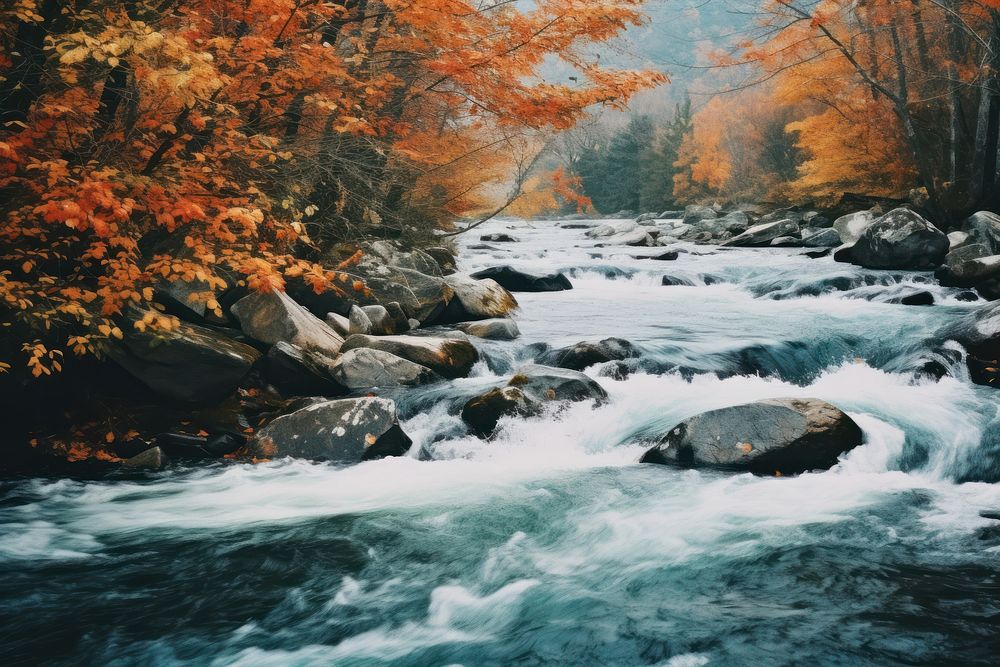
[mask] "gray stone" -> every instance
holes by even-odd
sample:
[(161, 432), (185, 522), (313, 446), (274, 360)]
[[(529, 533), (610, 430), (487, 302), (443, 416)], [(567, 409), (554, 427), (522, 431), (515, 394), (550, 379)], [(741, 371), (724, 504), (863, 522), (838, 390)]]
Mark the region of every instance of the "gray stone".
[(370, 334), (375, 335), (390, 335), (403, 332), (397, 330), (396, 320), (390, 314), (386, 307), (381, 305), (369, 305), (361, 308), (371, 324)]
[(812, 470), (827, 469), (836, 464), (840, 455), (862, 444), (863, 434), (859, 426), (843, 412), (829, 403), (816, 399), (774, 399), (707, 412), (683, 421), (642, 457), (643, 462), (697, 467), (704, 466), (750, 471), (756, 474), (797, 474)]
[(889, 212), (866, 227), (858, 240), (851, 248), (849, 254), (851, 263), (873, 269), (931, 269), (941, 265), (948, 251), (949, 244), (947, 236), (936, 227), (912, 210), (901, 208)]
[(312, 395), (333, 396), (347, 393), (342, 385), (334, 378), (333, 371), (336, 362), (322, 353), (312, 350), (306, 350), (284, 341), (280, 341), (269, 349), (263, 364), (264, 373), (268, 382), (286, 396), (308, 396)]
[(949, 250), (953, 251), (970, 244), (973, 243), (972, 237), (969, 233), (961, 231), (953, 231), (947, 235), (949, 240)]
[(874, 211), (860, 211), (843, 216), (834, 221), (833, 227), (839, 234), (841, 239), (844, 244), (855, 244), (867, 228), (878, 218)]
[(519, 388), (527, 397), (540, 401), (552, 400), (563, 401), (575, 401), (592, 400), (603, 401), (607, 399), (607, 393), (596, 381), (581, 372), (568, 369), (556, 368), (538, 364), (532, 364), (519, 368), (507, 385)]
[(122, 463), (122, 467), (134, 470), (150, 470), (154, 471), (164, 469), (170, 461), (161, 448), (157, 446), (146, 450), (135, 456), (128, 458)]
[(968, 233), (973, 241), (987, 246), (993, 254), (1000, 254), (1000, 215), (990, 212), (981, 211), (971, 216), (963, 223), (963, 230)]
[(581, 342), (571, 346), (547, 352), (540, 357), (539, 362), (544, 365), (581, 371), (595, 364), (638, 357), (640, 353), (631, 342), (620, 338), (608, 338), (597, 342)]
[(465, 333), (479, 338), (495, 340), (513, 340), (519, 337), (520, 333), (516, 324), (511, 318), (494, 318), (492, 319), (466, 323), (461, 323), (457, 325), (459, 329)]
[(723, 243), (724, 246), (739, 247), (757, 247), (770, 245), (773, 240), (780, 237), (793, 235), (798, 232), (798, 224), (791, 220), (781, 220), (774, 222), (760, 224), (750, 228), (745, 232)]
[(283, 292), (272, 291), (267, 293), (254, 293), (239, 300), (231, 307), (231, 311), (238, 321), (244, 333), (249, 337), (261, 343), (272, 345), (280, 341), (290, 343), (302, 349), (319, 351), (329, 356), (335, 356), (344, 340), (333, 329), (294, 301)]
[(394, 401), (378, 398), (366, 397), (334, 400), (315, 404), (277, 418), (256, 433), (249, 443), (249, 449), (253, 456), (263, 458), (293, 457), (347, 464), (388, 456), (401, 456), (407, 453), (412, 440), (400, 429)]
[(373, 326), (371, 321), (366, 312), (361, 308), (356, 305), (351, 307), (349, 315), (349, 334), (371, 334)]
[(448, 307), (439, 318), (440, 323), (452, 323), (508, 316), (518, 308), (518, 303), (512, 294), (492, 279), (477, 280), (465, 274), (453, 274), (446, 277), (447, 285), (454, 292), (454, 297)]
[(343, 337), (350, 335), (350, 322), (348, 317), (332, 312), (326, 314), (325, 322), (329, 326), (339, 335)]
[(816, 232), (808, 236), (804, 236), (802, 240), (802, 245), (806, 247), (812, 247), (831, 248), (840, 246), (842, 242), (839, 234), (835, 229), (827, 228)]
[(494, 433), (500, 419), (504, 416), (531, 416), (538, 413), (540, 409), (539, 402), (528, 398), (519, 388), (507, 386), (493, 389), (473, 398), (466, 402), (462, 409), (461, 416), (472, 432), (480, 437), (488, 437)]
[(428, 368), (447, 378), (465, 377), (479, 358), (478, 352), (472, 344), (466, 341), (432, 337), (399, 335), (378, 337), (361, 335), (354, 335), (347, 338), (342, 348), (344, 353), (356, 348), (369, 348), (384, 351)]
[(706, 220), (716, 219), (718, 215), (715, 209), (708, 206), (694, 205), (690, 205), (685, 208), (682, 220), (686, 224), (691, 225)]
[(333, 366), (331, 372), (333, 377), (341, 385), (353, 391), (377, 387), (411, 386), (425, 384), (441, 378), (430, 369), (385, 351), (371, 348), (355, 348), (344, 353)]

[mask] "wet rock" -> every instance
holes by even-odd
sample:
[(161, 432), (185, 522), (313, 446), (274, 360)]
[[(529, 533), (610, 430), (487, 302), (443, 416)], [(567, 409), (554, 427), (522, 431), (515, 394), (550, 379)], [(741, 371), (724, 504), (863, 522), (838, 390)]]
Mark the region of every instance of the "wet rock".
[(667, 210), (662, 212), (658, 215), (658, 219), (682, 219), (684, 215), (684, 210)]
[(339, 314), (331, 312), (326, 314), (325, 319), (326, 324), (332, 328), (337, 334), (343, 337), (350, 335), (350, 322), (349, 318)]
[(692, 286), (695, 284), (692, 280), (678, 276), (664, 275), (661, 280), (661, 286)]
[(551, 367), (539, 364), (531, 364), (520, 368), (510, 380), (508, 386), (519, 388), (527, 397), (540, 401), (552, 400), (563, 401), (579, 401), (590, 400), (603, 401), (607, 399), (607, 394), (599, 384), (588, 376), (578, 371)]
[(440, 275), (447, 275), (453, 273), (457, 270), (457, 266), (455, 253), (451, 249), (442, 246), (425, 248), (424, 252), (436, 262), (440, 270)]
[(279, 342), (287, 342), (305, 350), (314, 350), (333, 357), (339, 350), (344, 340), (332, 328), (294, 301), (285, 293), (273, 291), (266, 293), (255, 293), (241, 299), (231, 307), (231, 311), (238, 321), (244, 333), (249, 337), (261, 343), (272, 345)]
[(878, 217), (875, 212), (870, 211), (861, 211), (845, 215), (835, 220), (832, 227), (836, 230), (844, 244), (855, 244), (864, 232)]
[(516, 324), (511, 318), (495, 318), (476, 322), (462, 323), (457, 325), (459, 329), (466, 334), (480, 338), (494, 340), (513, 340), (519, 337), (520, 333)]
[(597, 342), (582, 342), (568, 347), (550, 351), (542, 355), (539, 359), (539, 363), (550, 366), (581, 371), (590, 366), (601, 363), (638, 357), (640, 353), (631, 342), (620, 338), (608, 338)]
[(691, 205), (685, 208), (682, 219), (684, 224), (690, 225), (694, 225), (705, 220), (712, 220), (717, 219), (718, 215), (715, 209), (709, 206)]
[(945, 260), (946, 265), (938, 270), (935, 275), (941, 284), (947, 286), (968, 288), (982, 284), (1000, 274), (1000, 255), (987, 255), (989, 249), (982, 244), (977, 243), (964, 246), (948, 253)]
[(800, 211), (793, 207), (788, 207), (773, 211), (760, 217), (757, 224), (762, 224), (771, 223), (783, 220), (790, 220), (798, 224), (804, 222), (804, 214)]
[(818, 259), (823, 258), (830, 256), (833, 252), (833, 248), (826, 248), (822, 250), (803, 253), (804, 256), (814, 259)]
[(412, 442), (400, 427), (394, 402), (386, 399), (367, 397), (322, 402), (279, 417), (255, 434), (248, 446), (252, 455), (258, 458), (270, 458), (293, 457), (347, 464), (389, 456), (401, 456), (406, 454)]
[[(953, 231), (947, 235), (949, 240), (949, 250), (952, 252), (973, 242), (970, 234), (962, 231)], [(984, 254), (989, 254), (988, 249)]]
[(615, 246), (648, 247), (655, 245), (655, 240), (646, 229), (637, 229), (635, 230), (621, 233), (606, 237), (598, 247)]
[(609, 237), (636, 231), (639, 228), (636, 222), (630, 220), (606, 224), (591, 228), (584, 234), (590, 238), (598, 238)]
[(772, 247), (780, 247), (784, 248), (791, 247), (800, 247), (803, 245), (800, 238), (793, 236), (781, 236), (772, 240), (768, 245)]
[(372, 302), (364, 305), (386, 305), (390, 302), (397, 302), (408, 318), (414, 318), (425, 324), (433, 323), (453, 299), (454, 293), (449, 283), (450, 275), (445, 278), (424, 274), (414, 270), (393, 266), (377, 266), (367, 265), (357, 269), (371, 293)]
[(832, 248), (840, 246), (842, 243), (839, 233), (834, 229), (827, 228), (803, 237), (801, 245), (805, 247)]
[(168, 465), (169, 460), (161, 448), (157, 446), (149, 449), (137, 455), (127, 459), (122, 463), (122, 467), (133, 470), (150, 470), (154, 471), (163, 469)]
[(948, 251), (949, 243), (946, 235), (918, 214), (908, 209), (900, 208), (890, 212), (868, 225), (858, 240), (848, 252), (851, 263), (872, 269), (933, 269), (942, 263)]
[(743, 233), (750, 227), (750, 218), (744, 211), (733, 211), (717, 219), (717, 224), (724, 230), (736, 235)]
[(108, 351), (110, 357), (132, 375), (154, 391), (170, 399), (194, 403), (207, 403), (220, 400), (233, 392), (261, 356), (257, 349), (210, 329), (191, 324), (183, 324), (174, 330), (158, 332), (146, 331), (141, 332), (130, 326), (123, 326), (124, 337), (122, 341), (111, 346)]
[(902, 305), (917, 306), (929, 306), (934, 304), (935, 302), (934, 296), (929, 292), (925, 291), (921, 291), (906, 296), (899, 300)]
[(518, 239), (510, 235), (502, 233), (482, 234), (479, 239), (484, 242), (501, 242), (508, 243), (517, 242)]
[(342, 355), (331, 369), (331, 373), (336, 382), (352, 391), (357, 391), (377, 387), (413, 386), (430, 383), (441, 378), (429, 368), (382, 350), (361, 347), (349, 350)]
[(990, 212), (982, 211), (971, 216), (963, 223), (963, 230), (970, 235), (970, 241), (983, 244), (990, 250), (990, 254), (1000, 254), (1000, 215)]
[(452, 323), (509, 316), (519, 305), (512, 294), (492, 279), (478, 280), (463, 274), (452, 274), (445, 278), (449, 287), (454, 292), (454, 297), (437, 321), (441, 323)]
[(480, 437), (488, 437), (493, 434), (501, 417), (506, 416), (520, 416), (525, 417), (537, 414), (540, 408), (538, 402), (530, 399), (519, 389), (515, 387), (507, 386), (500, 388), (496, 388), (471, 399), (463, 406), (461, 414), (462, 419), (469, 427), (471, 432)]
[(791, 220), (779, 220), (779, 221), (761, 224), (752, 227), (745, 232), (723, 243), (724, 246), (739, 247), (754, 247), (767, 246), (774, 240), (780, 237), (793, 235), (798, 232), (798, 224)]
[(470, 277), (478, 280), (491, 279), (504, 288), (511, 292), (543, 292), (560, 291), (572, 289), (572, 285), (564, 273), (556, 273), (538, 276), (519, 271), (507, 265), (485, 269), (471, 274)]
[(419, 320), (415, 326), (402, 308), (398, 302), (391, 301), (383, 304), (383, 306), (392, 320), (395, 333), (403, 333), (419, 326)]
[(424, 366), (447, 378), (465, 377), (479, 358), (478, 353), (474, 346), (467, 341), (432, 337), (399, 335), (378, 337), (361, 335), (354, 335), (347, 338), (342, 349), (343, 353), (359, 348), (370, 348), (390, 353), (419, 365)]
[(443, 273), (440, 264), (430, 253), (417, 249), (407, 249), (397, 242), (380, 240), (361, 244), (361, 248), (365, 255), (365, 259), (377, 258), (379, 262), (387, 265), (415, 271), (430, 276), (439, 276)]
[(284, 341), (280, 341), (269, 349), (263, 364), (265, 379), (284, 396), (306, 396), (311, 395), (336, 396), (346, 393), (344, 387), (334, 379), (333, 371), (335, 363), (334, 359), (314, 350), (306, 350)]
[(840, 455), (862, 444), (864, 434), (853, 420), (835, 406), (817, 399), (775, 399), (710, 411), (683, 421), (642, 457), (642, 462), (695, 467), (704, 466), (747, 471), (768, 476), (777, 473), (785, 475), (829, 468), (836, 464)]
[(956, 300), (963, 302), (974, 302), (980, 299), (979, 295), (973, 291), (963, 291), (955, 296)]
[(246, 436), (231, 432), (219, 432), (206, 436), (201, 436), (175, 432), (165, 432), (157, 435), (155, 439), (158, 446), (170, 457), (194, 459), (219, 458), (231, 453), (246, 445), (247, 441)]
[(669, 251), (647, 256), (635, 256), (635, 259), (641, 259), (657, 261), (676, 261), (679, 257), (679, 253), (676, 251)]

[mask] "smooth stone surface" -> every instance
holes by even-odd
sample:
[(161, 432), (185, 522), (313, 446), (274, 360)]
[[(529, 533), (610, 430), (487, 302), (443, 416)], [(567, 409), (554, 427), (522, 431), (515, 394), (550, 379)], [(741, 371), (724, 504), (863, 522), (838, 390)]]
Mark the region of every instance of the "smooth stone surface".
[(339, 384), (352, 391), (380, 387), (412, 386), (424, 384), (441, 379), (435, 372), (428, 368), (383, 350), (362, 347), (349, 350), (338, 359), (331, 369), (331, 375)]
[(379, 337), (360, 335), (353, 335), (346, 340), (342, 349), (343, 353), (359, 348), (368, 348), (385, 351), (419, 365), (424, 366), (447, 378), (465, 377), (479, 358), (477, 350), (468, 341), (433, 337), (396, 335)]

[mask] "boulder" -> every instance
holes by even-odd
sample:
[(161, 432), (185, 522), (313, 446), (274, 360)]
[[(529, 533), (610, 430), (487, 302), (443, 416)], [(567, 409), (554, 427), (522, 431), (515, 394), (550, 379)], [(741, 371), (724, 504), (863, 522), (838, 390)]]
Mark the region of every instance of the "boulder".
[(510, 415), (525, 416), (530, 416), (538, 413), (540, 407), (538, 402), (528, 398), (521, 390), (515, 387), (507, 386), (493, 389), (466, 402), (461, 411), (461, 417), (475, 435), (485, 438), (493, 434), (501, 417)]
[(636, 231), (638, 227), (636, 222), (630, 220), (613, 223), (610, 223), (591, 228), (584, 234), (588, 237), (595, 238), (609, 237)]
[(274, 459), (286, 456), (346, 464), (390, 456), (402, 456), (408, 452), (412, 440), (400, 428), (394, 401), (380, 398), (367, 397), (333, 400), (315, 404), (277, 418), (255, 434), (248, 446), (253, 457)]
[(983, 244), (990, 249), (990, 254), (1000, 254), (1000, 215), (990, 212), (982, 211), (971, 216), (963, 223), (963, 231), (969, 234), (971, 241)]
[(756, 474), (768, 475), (777, 474), (788, 475), (829, 468), (836, 464), (840, 455), (862, 444), (863, 434), (859, 426), (843, 412), (829, 403), (816, 399), (774, 399), (707, 412), (683, 421), (642, 457), (642, 462), (690, 467), (708, 466), (734, 470), (747, 470)]
[(369, 305), (361, 308), (371, 325), (369, 333), (373, 335), (390, 335), (403, 332), (398, 330), (397, 320), (391, 315), (386, 307), (381, 305)]
[(733, 211), (718, 219), (718, 224), (727, 231), (733, 234), (740, 234), (746, 231), (750, 226), (750, 218), (744, 211)]
[(509, 243), (518, 241), (518, 239), (510, 235), (502, 233), (491, 233), (491, 234), (480, 235), (480, 240), (484, 242), (504, 242)]
[(314, 350), (330, 356), (336, 355), (344, 339), (329, 326), (282, 292), (273, 291), (265, 293), (253, 293), (239, 300), (231, 307), (231, 311), (238, 321), (244, 333), (250, 338), (264, 344), (271, 345), (281, 341), (290, 343), (304, 350)]
[(414, 271), (431, 276), (439, 276), (443, 273), (440, 265), (432, 255), (419, 249), (406, 249), (398, 242), (383, 240), (361, 243), (361, 248), (365, 255), (365, 259), (377, 258), (380, 262), (384, 264)]
[(265, 377), (269, 383), (285, 396), (336, 396), (346, 393), (344, 386), (334, 378), (333, 371), (335, 364), (334, 360), (319, 352), (312, 350), (305, 350), (293, 344), (280, 341), (269, 349), (264, 359), (263, 368)]
[(658, 214), (654, 212), (648, 212), (640, 215), (636, 218), (635, 222), (640, 223), (648, 222), (656, 220), (658, 218)]
[(373, 325), (368, 315), (360, 306), (352, 306), (348, 316), (349, 324), (349, 334), (368, 334), (372, 333)]
[(597, 342), (581, 342), (568, 347), (549, 351), (540, 357), (539, 363), (550, 366), (581, 371), (590, 366), (616, 360), (622, 360), (639, 356), (639, 352), (631, 342), (620, 338), (608, 338)]
[(661, 212), (658, 216), (659, 219), (682, 219), (685, 212), (681, 210), (668, 210)]
[(326, 313), (325, 320), (326, 324), (332, 328), (337, 334), (343, 337), (350, 335), (350, 322), (349, 318), (334, 312)]
[(577, 401), (594, 400), (602, 403), (608, 395), (596, 381), (580, 372), (532, 364), (521, 368), (512, 376), (504, 387), (495, 388), (469, 400), (462, 409), (462, 417), (474, 433), (483, 437), (491, 434), (502, 416), (515, 414), (525, 416), (537, 414), (544, 403), (552, 401)]
[(776, 210), (762, 216), (758, 219), (758, 224), (763, 224), (775, 222), (783, 220), (790, 220), (798, 224), (804, 222), (805, 216), (802, 212), (793, 207), (788, 207)]
[(475, 322), (461, 323), (457, 325), (459, 330), (469, 335), (484, 339), (499, 340), (513, 340), (519, 337), (520, 333), (516, 324), (511, 318), (495, 318), (487, 320), (483, 320)]
[(382, 350), (361, 347), (349, 350), (338, 359), (331, 369), (332, 376), (338, 384), (352, 391), (357, 391), (377, 387), (413, 386), (429, 383), (441, 378), (429, 368)]
[(471, 274), (470, 277), (478, 280), (491, 279), (510, 292), (543, 292), (560, 291), (572, 289), (572, 285), (567, 277), (562, 273), (556, 273), (538, 276), (519, 271), (507, 265), (485, 269)]
[(359, 348), (369, 348), (390, 353), (419, 365), (424, 366), (447, 378), (465, 377), (479, 358), (477, 350), (469, 341), (433, 337), (400, 335), (379, 337), (360, 335), (354, 335), (347, 338), (342, 348), (343, 353)]
[(933, 269), (942, 263), (948, 251), (949, 244), (947, 236), (932, 224), (910, 209), (900, 208), (889, 212), (867, 226), (856, 243), (850, 249), (848, 255), (852, 263), (871, 269)]
[(833, 222), (833, 228), (837, 231), (841, 239), (844, 244), (855, 244), (867, 228), (878, 218), (874, 211), (861, 211), (842, 216)]
[(780, 237), (793, 235), (798, 232), (798, 223), (791, 220), (780, 220), (756, 225), (739, 235), (723, 243), (724, 246), (737, 247), (757, 247), (770, 245), (772, 241)]
[(509, 316), (519, 305), (512, 294), (492, 279), (478, 280), (463, 274), (453, 274), (444, 278), (455, 296), (437, 320), (442, 323), (452, 323)]
[(169, 464), (169, 460), (161, 448), (157, 447), (153, 447), (127, 459), (122, 463), (122, 467), (134, 470), (150, 470), (154, 471), (163, 469)]
[(649, 247), (655, 245), (654, 239), (646, 229), (637, 229), (632, 231), (616, 234), (605, 238), (599, 247), (610, 246), (616, 246)]
[(393, 328), (396, 333), (403, 333), (419, 326), (419, 320), (415, 326), (398, 302), (390, 301), (382, 305), (386, 310), (393, 323)]
[(840, 246), (842, 243), (839, 233), (834, 229), (828, 228), (817, 231), (814, 233), (803, 237), (801, 245), (805, 247), (824, 248), (832, 248)]
[(139, 331), (130, 325), (121, 327), (125, 334), (123, 340), (110, 346), (107, 353), (118, 364), (152, 390), (170, 399), (193, 403), (206, 403), (219, 401), (233, 392), (261, 356), (257, 349), (210, 329), (192, 324), (184, 324), (170, 331)]
[(715, 220), (718, 216), (716, 210), (710, 206), (690, 205), (685, 208), (682, 219), (684, 224), (693, 225), (705, 220)]
[(934, 295), (927, 291), (919, 291), (905, 296), (900, 299), (899, 303), (903, 305), (916, 306), (926, 306), (933, 305), (935, 302)]
[(455, 253), (450, 248), (439, 246), (425, 248), (424, 252), (436, 262), (440, 270), (440, 275), (445, 275), (453, 273), (457, 270), (457, 266)]
[(1000, 273), (1000, 255), (989, 255), (989, 250), (984, 244), (975, 243), (963, 246), (948, 253), (945, 258), (945, 265), (938, 270), (935, 275), (943, 285), (954, 287), (972, 287)]
[(370, 292), (370, 299), (365, 305), (381, 304), (386, 306), (390, 302), (398, 303), (407, 316), (418, 320), (423, 324), (433, 323), (453, 299), (454, 292), (444, 278), (428, 275), (414, 270), (393, 266), (368, 264), (356, 268)]
[(973, 239), (969, 233), (961, 231), (953, 231), (947, 235), (949, 240), (949, 251), (953, 251), (973, 243)]

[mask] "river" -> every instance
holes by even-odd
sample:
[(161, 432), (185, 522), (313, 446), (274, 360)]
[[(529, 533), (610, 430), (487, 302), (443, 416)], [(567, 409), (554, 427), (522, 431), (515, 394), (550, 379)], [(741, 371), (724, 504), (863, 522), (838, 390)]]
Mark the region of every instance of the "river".
[[(532, 272), (566, 271), (575, 289), (558, 293), (518, 294), (520, 339), (509, 342), (477, 342), (483, 355), (472, 377), (409, 391), (397, 397), (413, 447), (411, 455), (343, 468), (300, 461), (179, 467), (151, 475), (92, 480), (18, 479), (0, 482), (0, 662), (113, 665), (524, 665), (988, 664), (1000, 653), (1000, 522), (981, 516), (1000, 507), (1000, 393), (969, 382), (958, 345), (947, 341), (979, 308), (921, 273), (867, 271), (790, 249), (726, 250), (685, 245), (677, 261), (636, 259), (663, 249), (599, 248), (578, 229), (562, 229), (557, 222), (492, 221), (481, 230), (510, 232), (521, 240), (477, 249), (477, 232), (462, 240), (461, 270), (506, 264)], [(827, 472), (780, 479), (637, 464), (640, 454), (678, 422), (702, 411), (772, 397), (815, 397), (835, 403), (862, 425), (866, 441)], [(456, 408), (537, 352), (538, 342), (558, 346), (612, 336), (627, 338), (643, 351), (639, 370), (624, 379), (598, 378), (611, 400), (602, 406), (574, 404), (528, 419), (508, 418), (490, 443), (465, 434)], [(937, 303), (924, 308), (891, 303), (913, 290), (929, 290)]]

